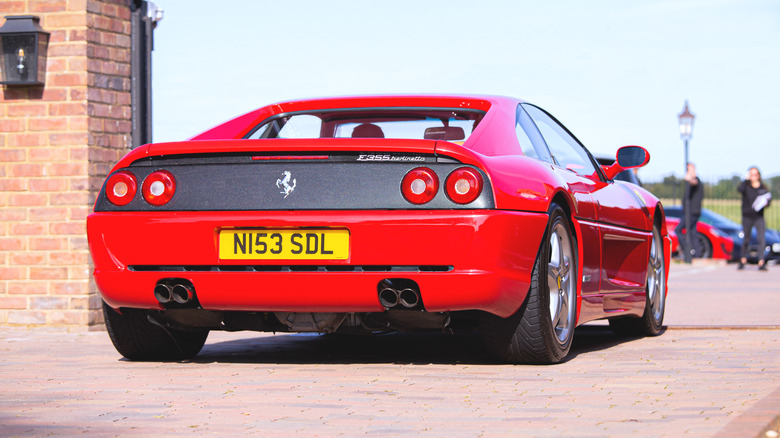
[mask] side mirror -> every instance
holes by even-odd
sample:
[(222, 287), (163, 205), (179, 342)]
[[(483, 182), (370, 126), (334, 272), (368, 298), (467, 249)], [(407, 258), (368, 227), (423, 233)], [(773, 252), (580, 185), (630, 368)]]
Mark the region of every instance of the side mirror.
[(603, 168), (608, 179), (613, 179), (616, 175), (624, 170), (642, 167), (646, 165), (650, 159), (650, 155), (647, 150), (639, 146), (623, 146), (617, 152), (616, 157), (616, 161), (613, 165)]
[(625, 169), (637, 168), (645, 166), (649, 162), (650, 156), (649, 152), (640, 146), (624, 146), (617, 151), (616, 162)]

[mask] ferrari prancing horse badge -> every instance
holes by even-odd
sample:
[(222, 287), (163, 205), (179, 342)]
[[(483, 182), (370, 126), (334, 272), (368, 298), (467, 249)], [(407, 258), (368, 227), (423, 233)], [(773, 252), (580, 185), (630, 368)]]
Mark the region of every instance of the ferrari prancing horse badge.
[(276, 184), (277, 187), (283, 189), (280, 193), (285, 195), (284, 198), (286, 198), (292, 193), (296, 186), (296, 179), (292, 179), (292, 185), (290, 185), (291, 175), (291, 171), (283, 171), (283, 179), (277, 179)]

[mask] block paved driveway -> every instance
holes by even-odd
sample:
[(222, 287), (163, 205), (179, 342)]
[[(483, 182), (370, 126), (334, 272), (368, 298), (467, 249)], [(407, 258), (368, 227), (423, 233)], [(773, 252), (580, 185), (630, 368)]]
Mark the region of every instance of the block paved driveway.
[(199, 357), (188, 363), (136, 363), (123, 360), (114, 350), (105, 332), (68, 333), (42, 330), (0, 329), (0, 436), (181, 436), (399, 436), (644, 437), (761, 437), (780, 411), (780, 265), (766, 273), (749, 268), (738, 273), (733, 265), (714, 264), (674, 265), (671, 273), (665, 333), (659, 337), (627, 340), (616, 338), (602, 323), (578, 328), (570, 360), (556, 366), (510, 366), (488, 362), (476, 338), (435, 335), (392, 335), (351, 338), (324, 336), (213, 332)]

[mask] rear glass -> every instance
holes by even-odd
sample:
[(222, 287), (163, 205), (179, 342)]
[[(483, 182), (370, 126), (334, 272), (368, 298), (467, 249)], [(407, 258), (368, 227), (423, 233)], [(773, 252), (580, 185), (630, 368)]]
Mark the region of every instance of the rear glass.
[(277, 116), (264, 121), (245, 138), (252, 139), (276, 138), (293, 139), (324, 138), (376, 138), (445, 140), (459, 143), (465, 141), (471, 134), (485, 113), (477, 110), (422, 109), (378, 109), (336, 110), (294, 113)]

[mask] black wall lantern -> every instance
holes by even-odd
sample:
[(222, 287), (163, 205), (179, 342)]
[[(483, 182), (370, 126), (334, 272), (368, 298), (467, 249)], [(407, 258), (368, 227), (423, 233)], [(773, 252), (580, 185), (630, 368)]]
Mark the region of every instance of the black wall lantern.
[(23, 16), (6, 16), (6, 21), (0, 29), (0, 47), (1, 51), (0, 74), (0, 84), (11, 85), (44, 85), (49, 34), (42, 29), (39, 24), (39, 17), (27, 15)]

